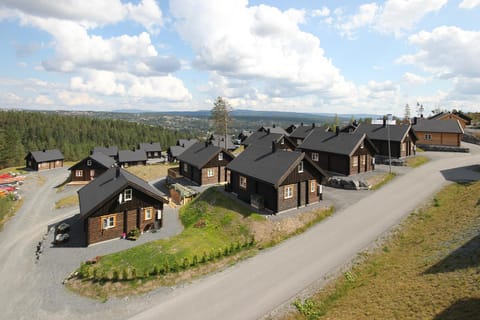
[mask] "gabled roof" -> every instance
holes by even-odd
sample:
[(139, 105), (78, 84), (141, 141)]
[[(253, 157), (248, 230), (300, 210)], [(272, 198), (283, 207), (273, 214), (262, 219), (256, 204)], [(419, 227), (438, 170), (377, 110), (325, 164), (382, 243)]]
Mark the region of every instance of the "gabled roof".
[(437, 113), (427, 118), (428, 119), (432, 120), (436, 120), (444, 116), (449, 114), (449, 112), (442, 112), (444, 111)]
[(116, 146), (112, 146), (108, 147), (94, 147), (93, 151), (92, 149), (92, 154), (95, 153), (100, 152), (107, 155), (108, 156), (112, 157), (116, 157), (118, 154), (118, 147)]
[(151, 142), (149, 143), (141, 143), (138, 145), (138, 149), (143, 150), (146, 152), (161, 152), (161, 146), (159, 142)]
[(185, 150), (182, 154), (177, 157), (178, 160), (189, 164), (199, 169), (203, 168), (207, 163), (221, 152), (223, 152), (229, 155), (233, 158), (235, 157), (223, 148), (202, 142), (198, 142)]
[(412, 126), (413, 130), (417, 132), (436, 132), (451, 133), (462, 134), (464, 133), (463, 129), (458, 120), (452, 119), (441, 120), (423, 119), (416, 119), (417, 123)]
[(289, 151), (278, 149), (273, 152), (271, 148), (259, 147), (255, 145), (248, 148), (226, 166), (230, 170), (237, 172), (242, 175), (256, 179), (272, 185), (278, 187), (292, 171), (297, 168), (298, 164), (303, 160), (310, 162), (315, 169), (323, 176), (328, 176), (328, 174), (313, 163), (305, 155), (305, 153), (298, 151)]
[[(391, 141), (395, 141), (399, 142), (403, 141), (408, 134), (411, 129), (411, 125), (407, 124), (399, 125), (390, 125), (374, 124), (360, 123), (354, 132), (354, 133), (365, 134), (372, 140), (379, 140), (388, 141), (389, 137)], [(411, 134), (414, 134), (413, 130)]]
[(297, 127), (289, 136), (290, 138), (297, 139), (305, 139), (315, 128), (315, 126), (313, 125), (304, 125)]
[(97, 209), (106, 202), (115, 197), (127, 187), (131, 187), (152, 197), (155, 199), (164, 203), (168, 203), (168, 199), (167, 201), (158, 190), (143, 180), (123, 169), (118, 167), (111, 168), (101, 175), (79, 190), (77, 191), (79, 198), (81, 218), (84, 218), (91, 214), (96, 209)]
[(216, 134), (212, 134), (210, 138), (210, 143), (213, 145), (220, 147), (225, 148), (229, 150), (233, 150), (237, 148), (232, 141), (232, 140), (231, 136), (227, 135), (227, 144), (225, 147), (225, 137), (224, 135)]
[(461, 111), (453, 111), (452, 113), (460, 117), (466, 121), (466, 122), (470, 123), (473, 119)]
[(106, 168), (110, 168), (116, 164), (115, 160), (108, 156), (100, 152), (98, 152), (91, 155), (76, 163), (76, 164), (69, 168), (69, 170), (71, 170), (89, 159), (93, 160), (94, 161), (102, 166)]
[(427, 119), (432, 120), (438, 120), (444, 118), (442, 117), (446, 117), (450, 118), (452, 114), (453, 115), (458, 118), (460, 118), (462, 122), (464, 122), (468, 124), (471, 122), (472, 118), (471, 118), (462, 112), (460, 111), (454, 111), (452, 112), (440, 112), (427, 118)]
[(358, 147), (363, 143), (368, 143), (374, 152), (378, 152), (378, 151), (371, 141), (367, 138), (366, 134), (348, 133), (338, 133), (338, 135), (333, 132), (326, 132), (322, 130), (314, 130), (298, 147), (299, 149), (316, 151), (321, 152), (325, 152), (343, 155), (351, 156)]
[(134, 150), (136, 151), (128, 150), (120, 150), (118, 153), (118, 162), (121, 163), (129, 162), (142, 161), (147, 161), (147, 158), (145, 150)]
[[(58, 160), (62, 160), (65, 158), (64, 157), (60, 150), (56, 149), (49, 149), (51, 150), (47, 150), (33, 151), (29, 152), (34, 160), (38, 163), (42, 162), (46, 162)], [(27, 156), (28, 158), (28, 153)]]
[(168, 150), (171, 156), (176, 158), (186, 150), (186, 148), (179, 146), (170, 146)]
[(270, 133), (275, 133), (282, 134), (288, 136), (288, 133), (281, 127), (274, 125), (272, 126), (264, 126), (260, 127), (257, 131), (263, 131), (265, 132), (270, 131)]
[(182, 148), (187, 148), (198, 142), (198, 140), (196, 139), (178, 139), (176, 145), (179, 146), (184, 147)]
[(285, 135), (278, 133), (273, 133), (271, 132), (269, 133), (265, 131), (257, 131), (249, 136), (249, 137), (242, 142), (243, 145), (247, 146), (254, 145), (258, 145), (271, 148), (271, 145), (272, 141), (277, 142), (279, 142), (282, 137), (285, 137)]

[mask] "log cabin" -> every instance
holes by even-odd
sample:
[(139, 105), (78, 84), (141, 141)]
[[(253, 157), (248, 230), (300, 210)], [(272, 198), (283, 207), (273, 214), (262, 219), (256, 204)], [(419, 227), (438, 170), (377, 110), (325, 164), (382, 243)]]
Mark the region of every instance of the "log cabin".
[(436, 145), (445, 146), (460, 147), (462, 138), (464, 131), (458, 119), (435, 120), (420, 118), (414, 118), (413, 128), (418, 138), (417, 143), (419, 146), (424, 145)]
[(31, 170), (38, 171), (46, 170), (63, 167), (64, 161), (64, 157), (60, 150), (54, 149), (48, 150), (44, 149), (39, 151), (30, 151), (24, 159), (26, 162), (26, 168)]
[(100, 152), (98, 152), (90, 155), (69, 168), (71, 172), (71, 176), (70, 178), (71, 182), (80, 184), (81, 183), (87, 183), (99, 176), (110, 168), (116, 165), (116, 163), (114, 159)]

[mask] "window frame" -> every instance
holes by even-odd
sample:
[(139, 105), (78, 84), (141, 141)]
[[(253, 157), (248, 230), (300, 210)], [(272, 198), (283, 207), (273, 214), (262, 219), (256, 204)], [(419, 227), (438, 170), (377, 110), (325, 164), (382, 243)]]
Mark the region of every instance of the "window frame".
[(75, 177), (81, 177), (85, 176), (83, 174), (83, 170), (75, 170)]
[(358, 157), (357, 156), (353, 156), (355, 157), (352, 157), (352, 167), (358, 167), (359, 163), (358, 161)]
[(239, 187), (243, 189), (247, 189), (247, 177), (240, 175), (239, 178)]
[(144, 219), (145, 221), (150, 220), (154, 219), (153, 218), (153, 208), (151, 207), (149, 207), (144, 209)]
[(310, 192), (313, 193), (316, 191), (316, 182), (315, 180), (311, 180), (310, 183)]
[(213, 168), (207, 168), (207, 177), (210, 178), (215, 176), (214, 173), (214, 172)]
[(86, 162), (87, 166), (91, 166), (92, 164), (92, 160), (90, 159), (89, 158)]
[(318, 162), (319, 160), (319, 153), (317, 152), (312, 152), (312, 157), (311, 157), (313, 161)]
[(219, 152), (221, 153), (218, 153), (218, 160), (221, 161), (223, 160), (223, 152)]
[(115, 228), (116, 224), (116, 216), (114, 215), (108, 215), (110, 216), (106, 216), (102, 217), (102, 230), (106, 230), (110, 229)]
[(285, 185), (284, 188), (284, 200), (293, 198), (294, 189), (294, 185)]
[(298, 173), (303, 173), (304, 171), (304, 165), (303, 161), (304, 160), (300, 161), (297, 167)]
[[(133, 190), (130, 188), (126, 189), (125, 189), (123, 193), (123, 202), (130, 201), (133, 199)], [(128, 194), (128, 198), (127, 196)]]
[(425, 133), (424, 135), (424, 139), (428, 141), (431, 141), (432, 139), (432, 134), (430, 133)]
[(187, 163), (183, 163), (183, 172), (188, 172), (188, 164)]

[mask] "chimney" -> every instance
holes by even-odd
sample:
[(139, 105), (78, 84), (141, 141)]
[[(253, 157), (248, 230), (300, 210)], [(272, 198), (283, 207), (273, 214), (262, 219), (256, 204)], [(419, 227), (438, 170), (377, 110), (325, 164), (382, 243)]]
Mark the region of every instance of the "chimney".
[(275, 141), (272, 141), (272, 153), (276, 152), (277, 147)]
[(270, 133), (270, 128), (268, 128), (267, 131), (267, 135), (271, 134)]
[(312, 128), (315, 128), (315, 123), (312, 123)]
[(414, 117), (413, 121), (413, 125), (416, 125), (417, 123), (417, 117)]
[(340, 129), (337, 125), (335, 131), (336, 136), (338, 136), (340, 131)]
[(116, 172), (115, 177), (117, 177), (118, 178), (120, 174), (120, 168), (118, 165), (116, 168)]
[(277, 125), (273, 124), (272, 127), (275, 128), (276, 126)]
[(304, 125), (302, 121), (300, 126), (303, 126)]
[(386, 119), (384, 116), (383, 121), (383, 127), (387, 126), (386, 125)]
[(44, 152), (46, 152), (46, 149), (41, 150)]

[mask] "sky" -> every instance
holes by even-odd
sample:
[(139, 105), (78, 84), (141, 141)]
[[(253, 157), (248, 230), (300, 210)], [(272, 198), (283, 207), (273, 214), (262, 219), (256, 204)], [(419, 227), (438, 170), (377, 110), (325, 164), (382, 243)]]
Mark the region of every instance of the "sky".
[(299, 0), (254, 1), (240, 0), (142, 0), (138, 1), (102, 0), (0, 0), (0, 108), (20, 108), (46, 110), (85, 110), (102, 111), (126, 109), (138, 109), (152, 111), (182, 111), (212, 109), (215, 97), (223, 96), (234, 109), (349, 114), (392, 114), (403, 117), (408, 103), (412, 116), (417, 115), (417, 103), (423, 105), (425, 115), (439, 109), (445, 110), (480, 111), (480, 0), (388, 0), (384, 2)]

